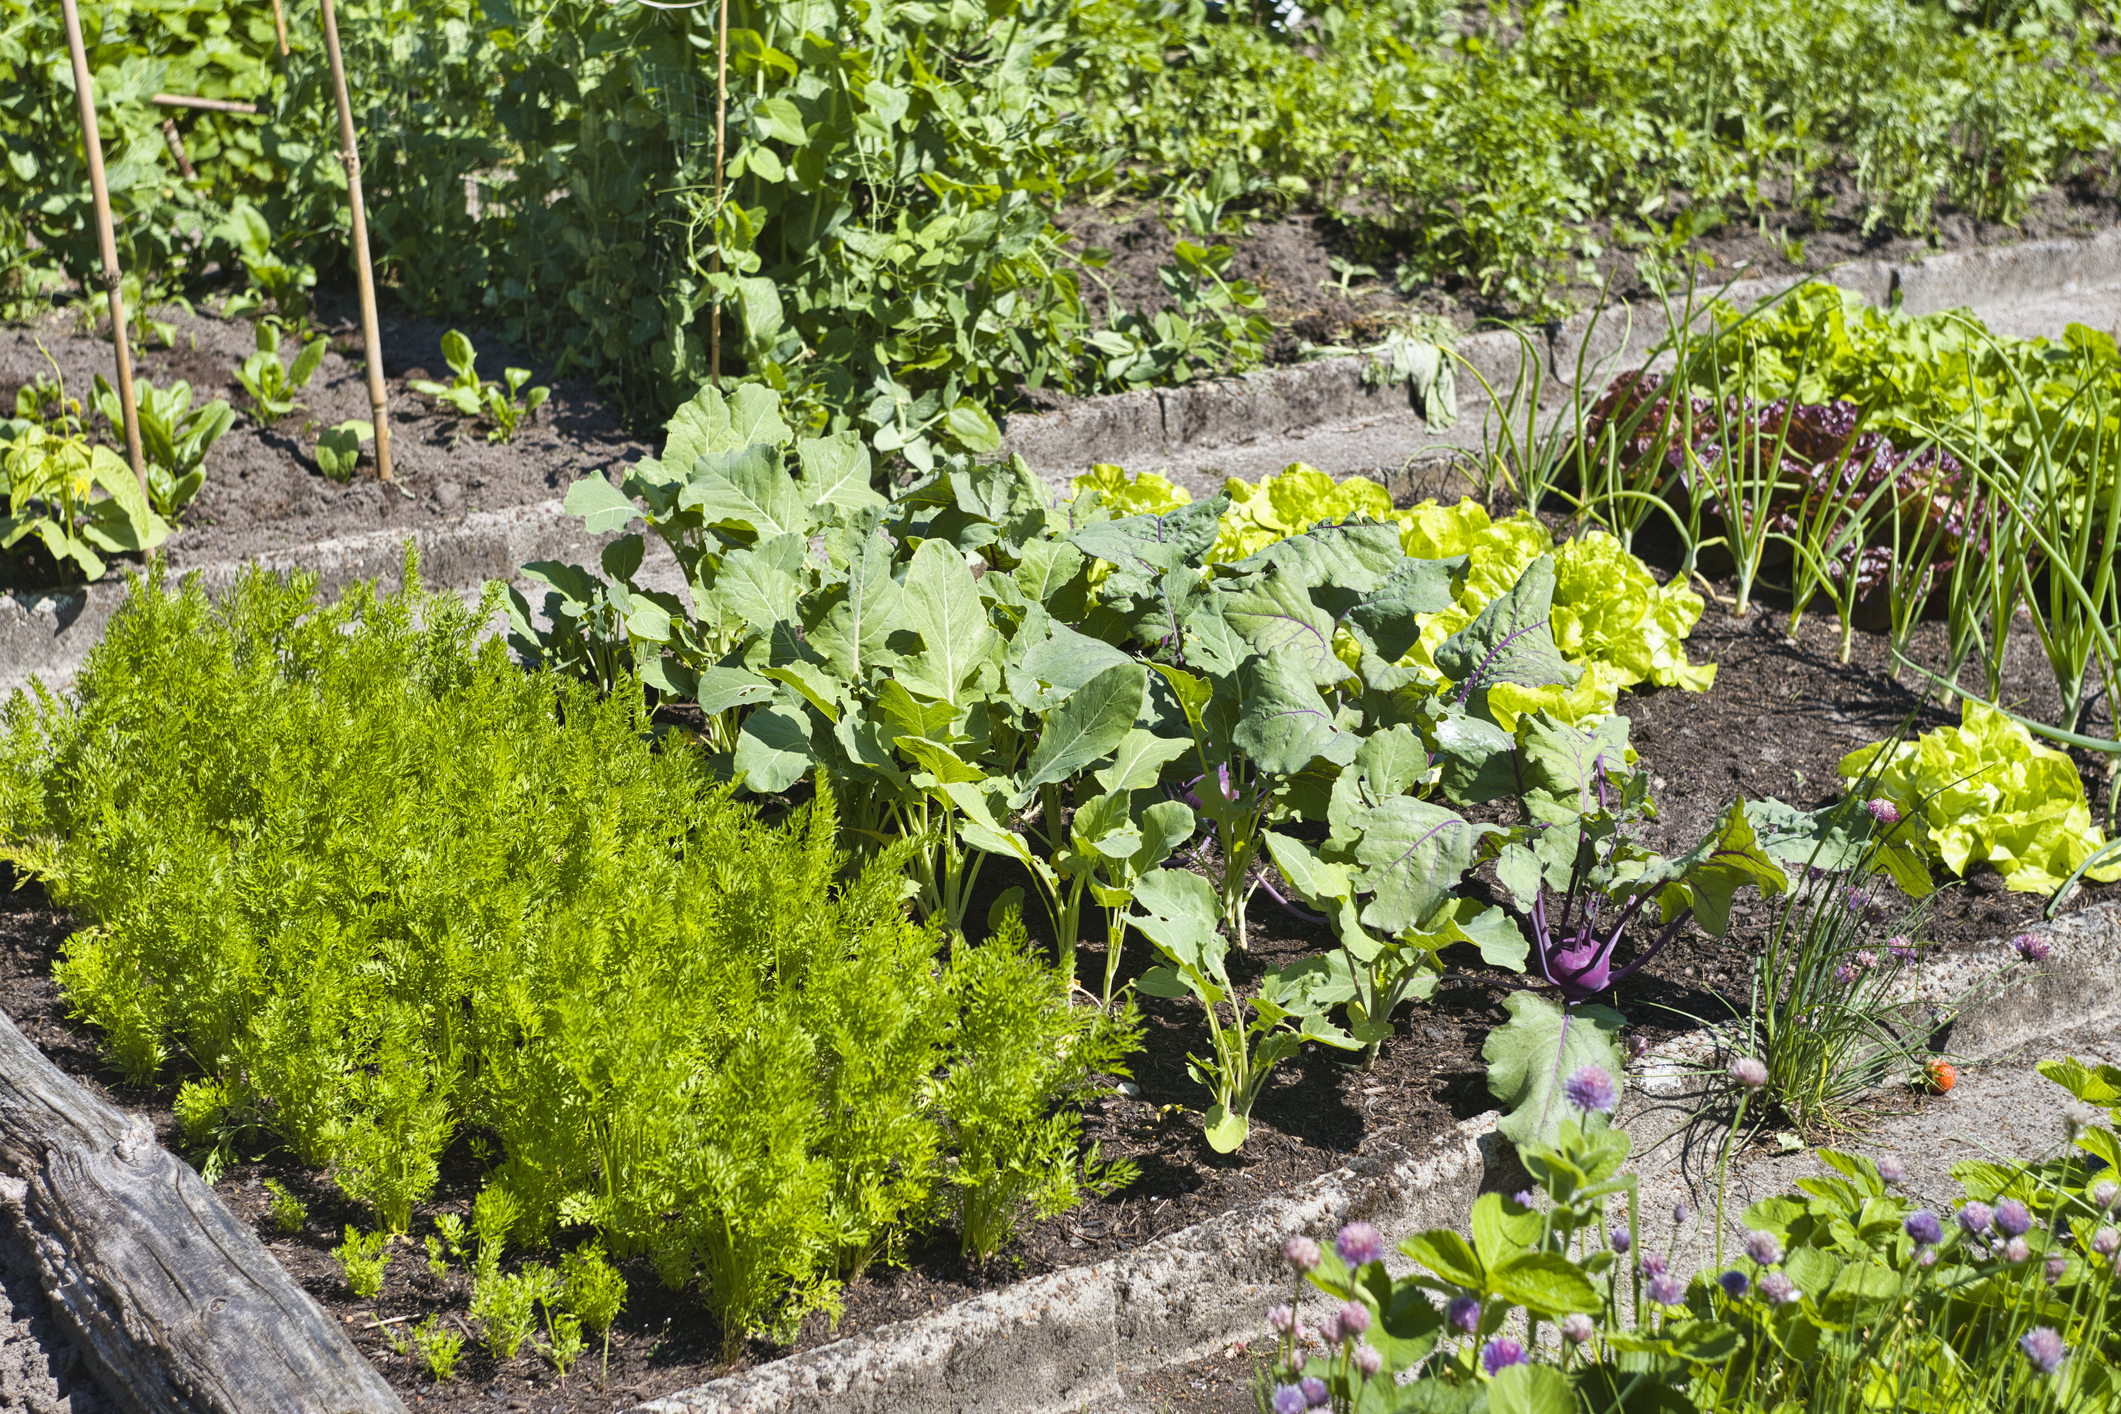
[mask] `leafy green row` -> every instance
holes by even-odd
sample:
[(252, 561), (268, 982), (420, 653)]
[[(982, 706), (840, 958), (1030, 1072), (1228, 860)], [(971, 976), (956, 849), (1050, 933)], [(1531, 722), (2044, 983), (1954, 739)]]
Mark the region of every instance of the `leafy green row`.
[[(1766, 802), (1734, 805), (1701, 848), (1667, 861), (1628, 839), (1648, 806), (1622, 717), (1560, 710), (1589, 672), (1564, 660), (1555, 637), (1556, 558), (1538, 554), (1425, 655), (1412, 655), (1484, 572), (1471, 555), (1410, 556), (1401, 526), (1356, 515), (1281, 537), (1235, 561), (1213, 562), (1230, 497), (1112, 518), (1094, 489), (1061, 506), (1020, 463), (953, 463), (887, 499), (871, 488), (868, 452), (853, 434), (797, 439), (768, 391), (745, 386), (726, 400), (709, 387), (672, 421), (662, 457), (634, 465), (619, 488), (596, 475), (575, 483), (566, 502), (597, 533), (645, 521), (683, 572), (685, 595), (643, 587), (644, 538), (624, 533), (603, 551), (603, 573), (547, 562), (524, 570), (550, 586), (541, 615), (517, 595), (513, 623), (522, 650), (618, 690), (633, 672), (660, 692), (696, 701), (715, 768), (756, 792), (781, 792), (820, 768), (833, 782), (858, 839), (912, 842), (922, 911), (959, 930), (985, 859), (1012, 859), (1038, 892), (1069, 973), (1088, 904), (1105, 910), (1107, 1002), (1130, 928), (1159, 950), (1143, 991), (1198, 1000), (1209, 1017), (1213, 1054), (1195, 1059), (1213, 1144), (1234, 1149), (1270, 1067), (1305, 1039), (1375, 1054), (1399, 1002), (1433, 988), (1439, 947), (1472, 941), (1492, 963), (1523, 968), (1529, 953), (1572, 1004), (1605, 990), (1623, 932), (1639, 913), (1673, 932), (1695, 919), (1721, 933), (1737, 887), (1784, 888), (1783, 864), (1860, 853), (1866, 833)], [(1266, 974), (1256, 996), (1239, 995), (1224, 966), (1227, 948), (1246, 945), (1246, 904), (1267, 875), (1268, 852), (1282, 877), (1333, 922), (1340, 949)], [(1548, 1050), (1593, 1044), (1598, 1034), (1551, 1006), (1526, 1026)], [(1462, 897), (1464, 875), (1493, 862), (1519, 915)], [(1551, 1124), (1549, 1087), (1528, 1080), (1509, 1095), (1536, 1131)], [(1473, 824), (1458, 809), (1515, 799), (1517, 824)], [(1585, 575), (1626, 601), (1624, 578)]]
[(1073, 1094), (1134, 1044), (1127, 1013), (1069, 1008), (1066, 977), (1030, 952), (1014, 920), (977, 947), (905, 919), (907, 843), (876, 852), (850, 873), (831, 792), (771, 828), (713, 784), (698, 753), (659, 745), (638, 703), (517, 668), (457, 596), (357, 591), (319, 609), (310, 580), (252, 574), (216, 606), (199, 587), (140, 582), (66, 700), (13, 698), (0, 744), (0, 825), (11, 857), (81, 921), (56, 974), (69, 1003), (103, 1031), (117, 1067), (141, 1082), (173, 1068), (193, 1076), (178, 1104), (188, 1132), (226, 1158), (278, 1139), (402, 1233), (452, 1145), (469, 1144), (518, 1244), (537, 1246), (558, 1226), (593, 1228), (617, 1254), (647, 1254), (673, 1289), (695, 1282), (732, 1343), (831, 1304), (837, 1283), (933, 1223), (954, 1223), (968, 1253), (992, 1255), (1027, 1213), (1053, 1213), (1126, 1174), (1081, 1156)]

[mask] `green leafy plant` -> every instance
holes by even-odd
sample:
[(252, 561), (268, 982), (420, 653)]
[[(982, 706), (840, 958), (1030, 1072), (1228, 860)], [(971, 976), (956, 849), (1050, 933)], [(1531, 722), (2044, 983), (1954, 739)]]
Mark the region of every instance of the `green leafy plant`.
[(289, 366), (280, 362), (281, 329), (275, 319), (259, 319), (255, 326), (256, 352), (246, 358), (236, 371), (236, 378), (252, 399), (251, 416), (262, 424), (271, 424), (291, 414), (299, 405), (293, 395), (309, 386), (322, 361), (329, 344), (321, 335), (304, 343)]
[(550, 395), (550, 387), (538, 386), (522, 391), (532, 375), (528, 369), (510, 368), (504, 370), (505, 386), (477, 377), (476, 352), (467, 337), (453, 329), (443, 337), (442, 348), (453, 376), (449, 385), (427, 380), (413, 380), (412, 387), (466, 418), (487, 417), (494, 425), (487, 438), (493, 442), (511, 442), (521, 423), (533, 416)]
[(602, 1339), (607, 1370), (611, 1326), (625, 1303), (628, 1289), (624, 1278), (606, 1259), (601, 1246), (592, 1243), (564, 1254), (561, 1261), (563, 1288), (561, 1301), (580, 1329)]
[(270, 1214), (275, 1230), (284, 1235), (294, 1235), (304, 1230), (308, 1217), (307, 1207), (277, 1180), (267, 1179), (264, 1184), (271, 1197)]
[(344, 484), (352, 479), (360, 458), (362, 441), (374, 440), (374, 424), (361, 420), (349, 420), (319, 434), (315, 452), (319, 468), (328, 479)]
[[(160, 391), (146, 378), (136, 378), (134, 385), (139, 428), (148, 467), (148, 498), (158, 515), (173, 520), (196, 496), (204, 481), (203, 462), (208, 451), (234, 424), (234, 410), (220, 398), (194, 409), (190, 384), (179, 381)], [(123, 409), (115, 392), (98, 373), (95, 380), (95, 402), (112, 428), (124, 427)]]
[(332, 1252), (339, 1263), (349, 1288), (357, 1299), (370, 1300), (380, 1292), (389, 1260), (388, 1246), (390, 1234), (380, 1231), (364, 1235), (350, 1224), (345, 1230), (345, 1241)]
[(445, 1326), (438, 1312), (412, 1328), (412, 1341), (435, 1383), (445, 1383), (452, 1378), (463, 1346), (463, 1337)]
[(557, 1289), (558, 1277), (544, 1264), (530, 1263), (513, 1273), (502, 1273), (496, 1268), (483, 1268), (475, 1279), (470, 1312), (481, 1324), (485, 1346), (490, 1356), (497, 1362), (515, 1359), (523, 1344), (537, 1332), (540, 1305), (549, 1300)]
[(49, 425), (22, 419), (0, 419), (0, 493), (9, 511), (0, 521), (0, 550), (10, 550), (32, 538), (63, 568), (69, 567), (91, 582), (107, 571), (106, 555), (145, 552), (159, 546), (170, 534), (170, 526), (153, 510), (129, 466), (107, 447), (89, 447), (74, 417), (71, 431), (64, 422)]

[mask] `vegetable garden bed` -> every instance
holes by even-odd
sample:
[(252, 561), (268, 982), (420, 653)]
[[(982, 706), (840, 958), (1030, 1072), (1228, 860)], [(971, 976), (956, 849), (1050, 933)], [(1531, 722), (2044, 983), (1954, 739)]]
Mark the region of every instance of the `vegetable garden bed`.
[[(813, 1313), (791, 1346), (751, 1341), (738, 1367), (929, 1312), (1012, 1281), (1096, 1261), (1315, 1178), (1382, 1144), (1417, 1152), (1436, 1135), (1492, 1106), (1479, 1049), (1521, 978), (1483, 966), (1474, 949), (1453, 947), (1435, 1000), (1402, 1013), (1373, 1070), (1363, 1071), (1316, 1047), (1287, 1063), (1261, 1095), (1244, 1149), (1216, 1155), (1202, 1139), (1198, 1087), (1187, 1079), (1182, 1056), (1207, 1044), (1196, 1008), (1145, 997), (1148, 1032), (1127, 1091), (1111, 1087), (1086, 1104), (1084, 1139), (1140, 1166), (1141, 1176), (1122, 1190), (1030, 1228), (993, 1263), (966, 1263), (949, 1232), (909, 1249), (903, 1268), (877, 1268), (847, 1288), (839, 1322)], [(1662, 688), (1622, 697), (1663, 808), (1657, 830), (1674, 838), (1696, 837), (1735, 790), (1812, 804), (1834, 793), (1835, 765), (1853, 747), (1888, 734), (1915, 703), (1908, 689), (1884, 676), (1877, 641), (1860, 637), (1852, 664), (1835, 664), (1832, 626), (1814, 620), (1788, 640), (1771, 609), (1740, 622), (1712, 609), (1689, 640), (1694, 657), (1719, 664), (1717, 688), (1706, 696)], [(537, 1410), (606, 1410), (724, 1375), (719, 1331), (693, 1298), (664, 1293), (643, 1261), (625, 1266), (633, 1295), (614, 1332), (608, 1378), (586, 1361), (562, 1384), (530, 1357), (499, 1363), (468, 1347), (456, 1381), (436, 1387), (415, 1358), (391, 1351), (391, 1318), (466, 1311), (466, 1282), (429, 1276), (416, 1246), (397, 1248), (378, 1298), (354, 1300), (330, 1251), (364, 1213), (303, 1165), (288, 1158), (232, 1167), (215, 1186), (312, 1295), (338, 1316), (412, 1407), (484, 1409), (491, 1391)], [(64, 1069), (125, 1106), (147, 1110), (165, 1144), (183, 1148), (173, 1088), (113, 1085), (97, 1031), (66, 1018), (51, 981), (52, 964), (74, 923), (30, 885), (6, 893), (4, 1008)], [(1632, 1034), (1665, 1038), (1726, 1014), (1758, 944), (1766, 910), (1740, 900), (1730, 937), (1677, 942), (1649, 964), (1624, 997)], [(2038, 913), (2038, 896), (2003, 892), (1990, 874), (1942, 893), (1922, 934), (1941, 943), (2006, 934)], [(1233, 979), (1249, 987), (1261, 971), (1331, 947), (1333, 937), (1258, 894), (1248, 910), (1254, 952), (1233, 961)], [(438, 1214), (468, 1215), (483, 1172), (465, 1138), (444, 1154), (440, 1187), (414, 1218), (417, 1232)], [(292, 1237), (273, 1229), (268, 1177), (309, 1205), (308, 1226)], [(2053, 695), (2029, 640), (2012, 656), (2012, 693)], [(1000, 866), (983, 873), (969, 916), (978, 920), (1001, 891), (1026, 880)], [(1104, 972), (1098, 948), (1084, 943), (1080, 975), (1093, 987)], [(1147, 952), (1134, 946), (1119, 975), (1138, 981)], [(2115, 886), (2091, 886), (2071, 906), (2116, 894)], [(1036, 910), (1028, 920), (1042, 944), (1051, 937)]]

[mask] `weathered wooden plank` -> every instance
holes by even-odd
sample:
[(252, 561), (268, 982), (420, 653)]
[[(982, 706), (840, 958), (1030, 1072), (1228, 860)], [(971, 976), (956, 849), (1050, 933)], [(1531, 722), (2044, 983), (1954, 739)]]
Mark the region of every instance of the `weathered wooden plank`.
[(403, 1404), (345, 1336), (189, 1166), (157, 1144), (150, 1125), (91, 1094), (63, 1074), (0, 1013), (0, 1172), (0, 1198), (19, 1211), (54, 1309), (114, 1398), (155, 1414), (404, 1414)]

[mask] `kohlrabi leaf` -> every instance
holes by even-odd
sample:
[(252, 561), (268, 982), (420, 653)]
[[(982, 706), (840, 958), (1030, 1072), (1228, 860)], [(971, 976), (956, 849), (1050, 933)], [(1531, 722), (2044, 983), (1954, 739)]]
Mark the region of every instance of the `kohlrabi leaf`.
[(1727, 930), (1732, 899), (1740, 888), (1752, 884), (1767, 898), (1786, 892), (1789, 880), (1781, 866), (1761, 849), (1742, 797), (1729, 804), (1707, 836), (1685, 854), (1656, 862), (1627, 885), (1634, 894), (1676, 884), (1686, 891), (1698, 923), (1713, 936), (1721, 937)]
[(846, 431), (827, 437), (804, 439), (795, 447), (802, 472), (802, 494), (811, 507), (835, 506), (857, 511), (885, 504), (887, 498), (872, 488), (870, 454), (857, 432)]
[(621, 529), (642, 513), (633, 499), (612, 485), (601, 472), (594, 472), (579, 479), (570, 485), (563, 504), (567, 513), (584, 518), (586, 533), (602, 534)]
[(1042, 784), (1062, 780), (1111, 753), (1127, 736), (1139, 714), (1146, 689), (1147, 670), (1138, 663), (1112, 665), (1089, 680), (1058, 707), (1047, 713), (1018, 795), (1019, 809)]
[(1429, 765), (1427, 748), (1417, 734), (1405, 724), (1373, 732), (1364, 739), (1353, 760), (1352, 767), (1361, 773), (1370, 798), (1380, 800), (1407, 792), (1428, 773)]
[(1621, 716), (1602, 717), (1589, 732), (1573, 727), (1542, 711), (1521, 719), (1519, 728), (1525, 789), (1542, 789), (1579, 813), (1615, 809), (1623, 799), (1622, 779), (1633, 773), (1628, 743), (1629, 719)]
[(1329, 909), (1334, 901), (1347, 899), (1351, 893), (1350, 873), (1346, 865), (1322, 860), (1308, 844), (1274, 830), (1263, 830), (1262, 836), (1277, 869), (1288, 884), (1313, 908)]
[(1349, 677), (1349, 670), (1333, 651), (1334, 617), (1311, 600), (1311, 584), (1288, 562), (1276, 562), (1224, 592), (1220, 617), (1257, 655), (1281, 655), (1288, 661), (1302, 664), (1315, 684), (1326, 687)]
[(1289, 776), (1304, 769), (1314, 757), (1328, 752), (1340, 743), (1332, 709), (1316, 688), (1308, 665), (1301, 654), (1286, 652), (1248, 659), (1239, 670), (1242, 709), (1231, 739), (1262, 771)]
[(967, 681), (991, 658), (1000, 642), (962, 553), (942, 541), (928, 540), (920, 544), (904, 574), (900, 613), (904, 624), (921, 635), (921, 650), (904, 658), (895, 675), (915, 692), (958, 703)]
[(1455, 600), (1453, 576), (1467, 564), (1464, 555), (1440, 560), (1403, 559), (1374, 591), (1367, 594), (1346, 613), (1346, 621), (1384, 660), (1397, 663), (1420, 637), (1420, 617), (1449, 609)]
[(1112, 764), (1093, 772), (1093, 778), (1105, 791), (1120, 792), (1149, 788), (1157, 783), (1163, 765), (1191, 749), (1191, 741), (1160, 737), (1141, 727), (1129, 731), (1114, 750)]
[[(1356, 887), (1374, 895), (1360, 914), (1363, 924), (1388, 934), (1423, 928), (1452, 897), (1467, 870), (1474, 864), (1481, 836), (1495, 831), (1493, 826), (1475, 825), (1443, 807), (1402, 794), (1365, 809), (1353, 820), (1344, 823), (1362, 832), (1353, 857), (1363, 868)], [(1345, 825), (1335, 820), (1336, 832)]]
[(1033, 540), (1023, 545), (1013, 579), (1028, 602), (1046, 607), (1055, 620), (1072, 620), (1080, 616), (1085, 606), (1087, 556), (1074, 546), (1063, 541)]
[(1440, 771), (1440, 788), (1446, 797), (1462, 805), (1476, 805), (1519, 795), (1526, 787), (1519, 774), (1514, 738), (1490, 721), (1470, 715), (1454, 706), (1447, 708), (1432, 730)]
[(1020, 670), (1027, 677), (1069, 695), (1103, 671), (1135, 661), (1122, 650), (1051, 619), (1041, 611), (1034, 611), (1019, 630), (1015, 641), (1021, 645)]
[(1169, 960), (1182, 967), (1196, 970), (1206, 979), (1221, 981), (1227, 943), (1214, 926), (1220, 909), (1214, 890), (1205, 878), (1189, 870), (1155, 869), (1144, 874), (1135, 884), (1134, 903), (1144, 913), (1135, 915), (1132, 922)]
[(1610, 1008), (1585, 1003), (1567, 1011), (1555, 998), (1520, 990), (1505, 1001), (1511, 1020), (1490, 1032), (1481, 1052), (1489, 1064), (1489, 1090), (1507, 1111), (1496, 1128), (1518, 1146), (1555, 1143), (1563, 1120), (1575, 1120), (1587, 1129), (1605, 1129), (1610, 1117), (1573, 1110), (1563, 1093), (1564, 1082), (1586, 1064), (1599, 1066), (1611, 1077), (1616, 1095), (1624, 1083), (1624, 1061), (1616, 1039), (1624, 1019)]
[(726, 666), (704, 668), (697, 676), (696, 699), (702, 711), (711, 717), (736, 706), (766, 701), (774, 694), (774, 686), (771, 681), (743, 669)]
[(816, 764), (809, 719), (799, 707), (775, 705), (759, 708), (746, 718), (734, 752), (733, 768), (742, 777), (745, 788), (764, 795), (785, 791)]
[(762, 539), (789, 533), (807, 533), (811, 525), (800, 491), (782, 464), (782, 454), (776, 446), (753, 443), (733, 452), (707, 452), (694, 461), (691, 474), (677, 498), (680, 509), (697, 509), (708, 524), (746, 527)]
[[(1240, 577), (1275, 574), (1306, 586), (1328, 618), (1339, 618), (1365, 595), (1379, 590), (1406, 560), (1397, 527), (1371, 522), (1321, 525), (1271, 544), (1251, 556), (1221, 568), (1223, 573)], [(1447, 593), (1438, 607), (1448, 606), (1451, 598)]]
[(896, 656), (886, 645), (900, 623), (902, 589), (892, 576), (892, 547), (879, 531), (868, 525), (853, 539), (846, 580), (810, 596), (803, 609), (808, 643), (849, 682), (861, 683), (869, 670), (894, 664)]
[(1113, 564), (1117, 570), (1145, 582), (1166, 571), (1197, 563), (1216, 537), (1221, 510), (1229, 504), (1227, 497), (1219, 496), (1208, 501), (1194, 502), (1160, 515), (1144, 515), (1093, 524), (1073, 533), (1068, 539), (1083, 552)]
[(1488, 687), (1503, 681), (1527, 686), (1574, 685), (1583, 671), (1563, 661), (1555, 644), (1551, 626), (1551, 598), (1555, 580), (1553, 557), (1543, 554), (1524, 571), (1511, 591), (1490, 603), (1469, 625), (1440, 644), (1433, 655), (1438, 669), (1456, 686), (1451, 696), (1475, 716), (1489, 716), (1486, 700)]

